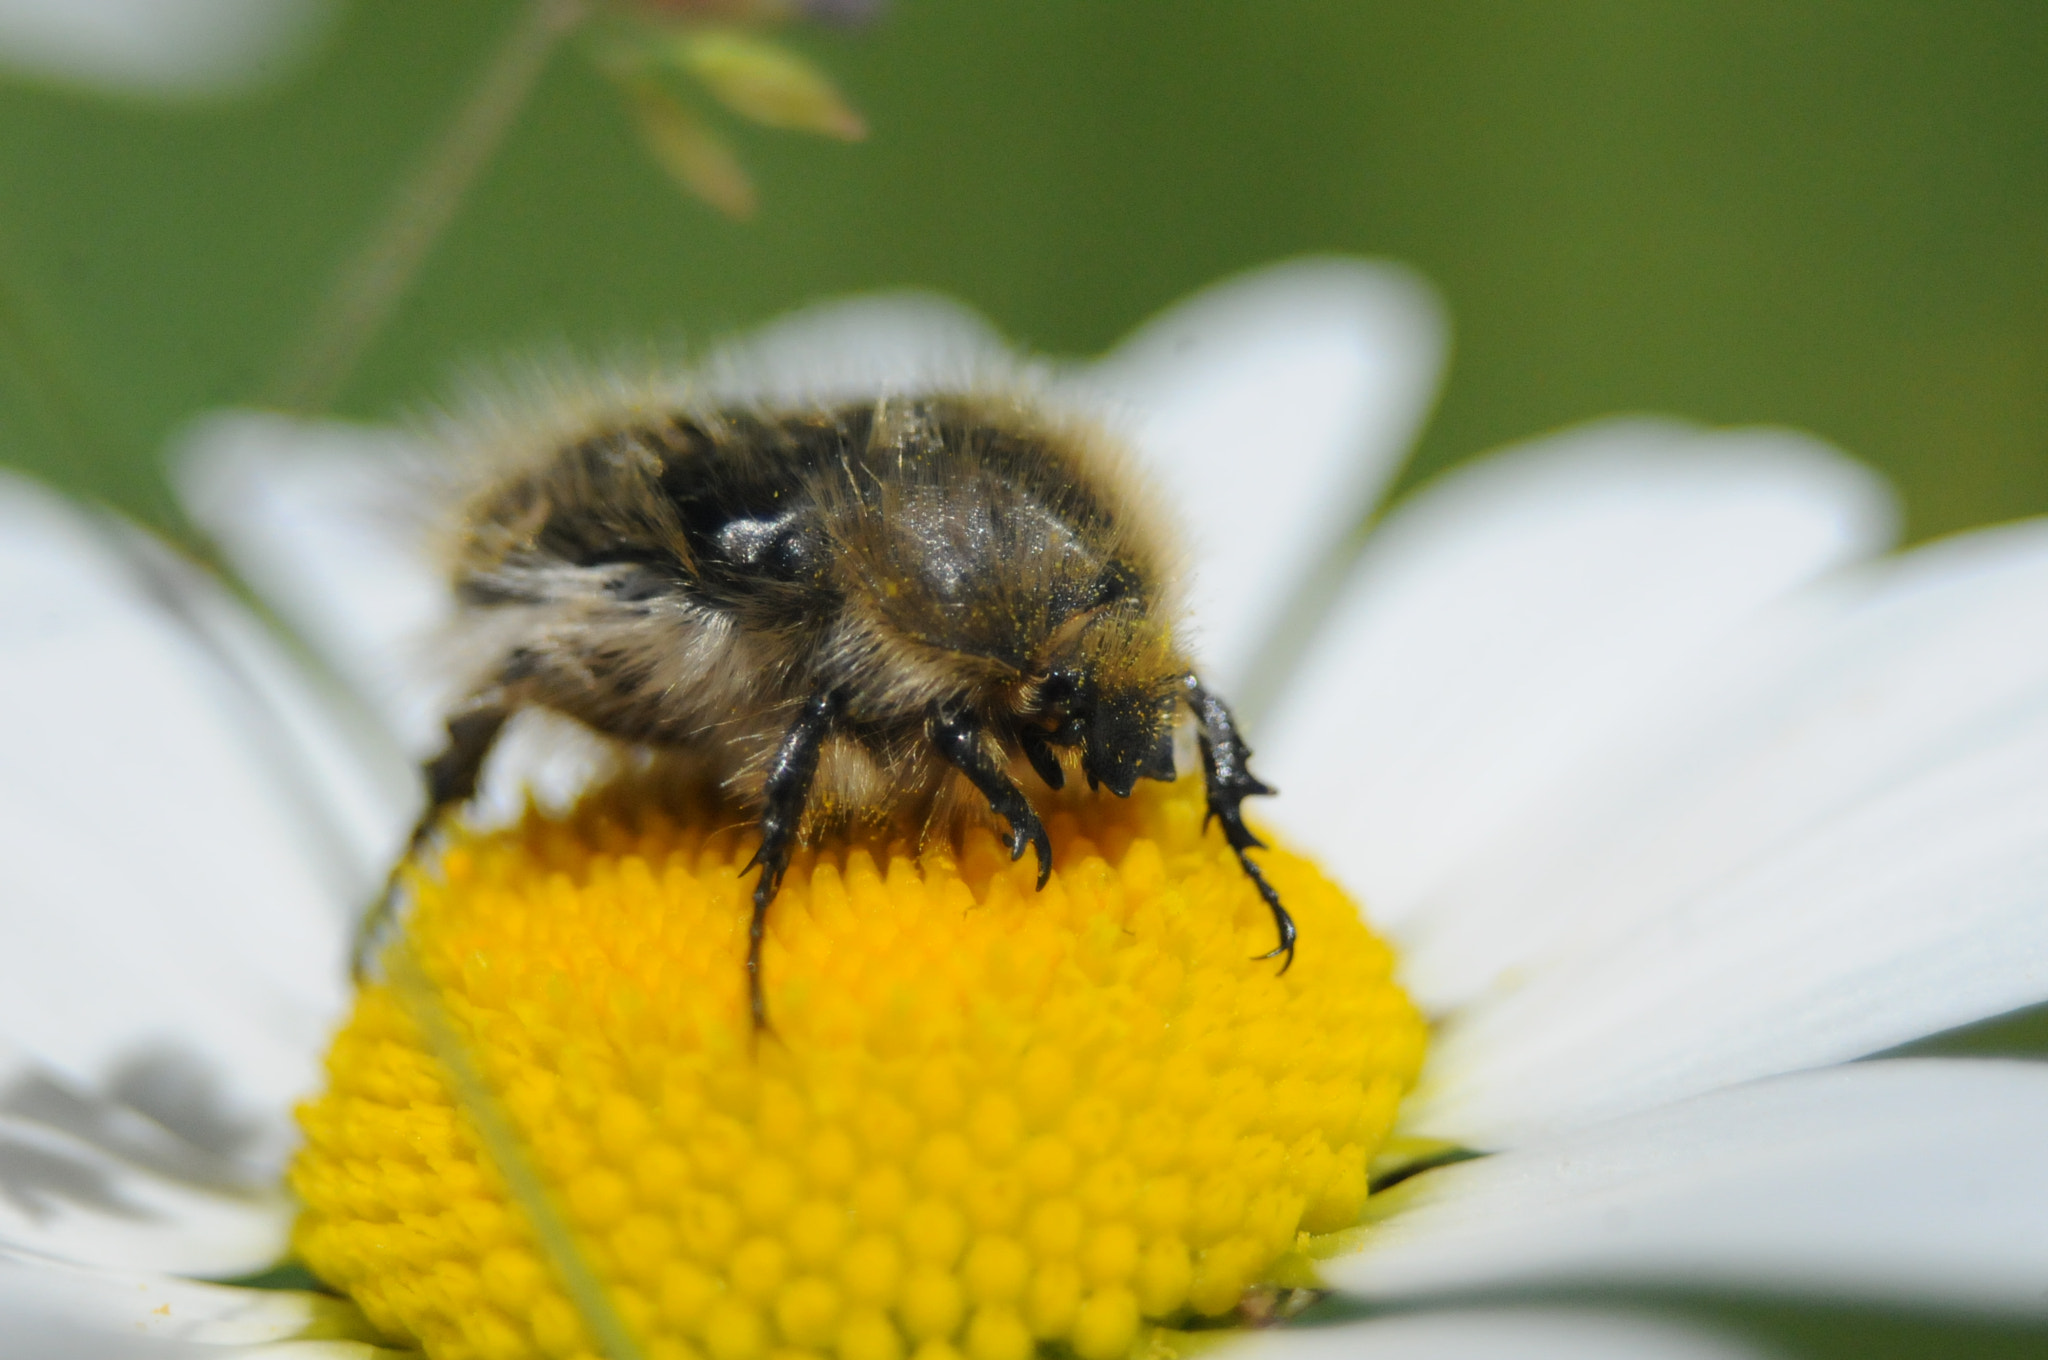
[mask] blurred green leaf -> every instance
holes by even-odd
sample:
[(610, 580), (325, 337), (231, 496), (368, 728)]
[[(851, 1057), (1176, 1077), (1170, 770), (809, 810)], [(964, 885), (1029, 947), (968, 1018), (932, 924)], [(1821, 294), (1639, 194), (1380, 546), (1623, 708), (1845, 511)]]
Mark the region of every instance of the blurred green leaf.
[[(1410, 260), (1448, 294), (1459, 346), (1441, 406), (1404, 485), (1504, 440), (1613, 410), (1659, 409), (1716, 421), (1791, 422), (1832, 438), (1900, 482), (1915, 537), (2048, 508), (2048, 33), (2048, 8), (1991, 0), (1635, 6), (1585, 0), (1538, 6), (1309, 0), (1278, 7), (925, 0), (851, 36), (796, 29), (781, 37), (834, 75), (885, 133), (851, 150), (805, 138), (751, 138), (742, 149), (768, 211), (743, 231), (685, 201), (641, 147), (630, 104), (585, 61), (557, 62), (410, 296), (341, 398), (344, 409), (380, 417), (427, 400), (467, 360), (554, 342), (601, 350), (650, 337), (707, 337), (826, 293), (912, 283), (961, 294), (1030, 343), (1077, 352), (1105, 345), (1145, 313), (1231, 270), (1293, 252), (1343, 249)], [(127, 107), (0, 81), (0, 230), (75, 354), (111, 454), (63, 453), (14, 389), (0, 391), (0, 455), (161, 518), (155, 450), (188, 412), (256, 392), (334, 271), (516, 12), (513, 0), (348, 7), (323, 60), (279, 92), (228, 108)]]

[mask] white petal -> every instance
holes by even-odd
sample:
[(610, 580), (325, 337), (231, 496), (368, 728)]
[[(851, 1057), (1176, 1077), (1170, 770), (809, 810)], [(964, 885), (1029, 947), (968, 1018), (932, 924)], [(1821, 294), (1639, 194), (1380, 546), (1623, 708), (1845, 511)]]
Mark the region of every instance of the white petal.
[(1539, 1284), (1618, 1282), (1836, 1293), (1869, 1299), (2048, 1314), (2048, 1064), (1925, 1060), (1861, 1064), (1736, 1087), (1498, 1155), (1425, 1173), (1394, 1193), (1407, 1198), (1390, 1217), (1369, 1230), (1360, 1252), (1324, 1265), (1334, 1286), (1375, 1298)]
[(335, 15), (332, 0), (0, 0), (0, 65), (110, 90), (170, 96), (225, 94), (268, 83), (309, 52)]
[(1591, 952), (1586, 931), (1650, 917), (1724, 879), (1841, 810), (1939, 766), (1992, 728), (2048, 705), (2048, 631), (2032, 625), (2048, 610), (2048, 522), (1965, 535), (1827, 583), (1727, 643), (1712, 662), (1670, 686), (1612, 755), (1524, 816), (1516, 833), (1457, 867), (1407, 934), (1411, 981), (1441, 1007), (1469, 1000), (1507, 968), (1525, 967), (1536, 950)]
[(1570, 432), (1460, 469), (1406, 503), (1373, 535), (1324, 631), (1259, 740), (1262, 773), (1283, 791), (1270, 816), (1337, 870), (1377, 920), (1397, 927), (1430, 898), (1444, 879), (1543, 805), (1573, 770), (1598, 760), (1644, 709), (1754, 614), (1820, 573), (1882, 547), (1892, 534), (1892, 500), (1872, 474), (1808, 438), (1775, 430), (1707, 432), (1674, 423), (1620, 420)]
[(1412, 1314), (1330, 1326), (1279, 1328), (1227, 1339), (1216, 1353), (1238, 1360), (1460, 1360), (1739, 1360), (1759, 1354), (1752, 1348), (1680, 1321), (1622, 1314), (1543, 1308), (1477, 1308)]
[(1447, 343), (1447, 324), (1434, 294), (1418, 276), (1398, 266), (1339, 259), (1306, 259), (1268, 267), (1214, 286), (1152, 320), (1076, 381), (1076, 391), (1093, 395), (1132, 436), (1148, 470), (1186, 524), (1193, 575), (1189, 597), (1197, 645), (1219, 692), (1236, 695), (1281, 676), (1294, 649), (1271, 635), (1291, 601), (1361, 522), (1404, 457), (1433, 401)]
[(245, 412), (225, 412), (207, 417), (189, 429), (172, 456), (172, 468), (182, 501), (252, 588), (358, 690), (415, 755), (436, 748), (447, 696), (427, 652), (452, 607), (442, 573), (433, 566), (420, 520), (423, 483), (434, 476), (435, 453), (397, 430)]
[[(1941, 543), (1859, 576), (1734, 645), (1727, 665), (1674, 692), (1668, 709), (1603, 776), (1563, 791), (1526, 840), (1454, 881), (1415, 929), (1417, 968), (1443, 991), (1472, 986), (1503, 962), (1515, 969), (1443, 1028), (1412, 1121), (1479, 1146), (1497, 1146), (1757, 1076), (1851, 1058), (2048, 998), (2048, 697), (2048, 525), (2037, 521)], [(1477, 960), (1475, 974), (1453, 963), (1460, 952)]]
[(712, 400), (747, 400), (787, 403), (847, 401), (896, 394), (969, 390), (988, 380), (1007, 378), (1018, 362), (1000, 336), (978, 314), (940, 295), (903, 291), (826, 301), (785, 315), (720, 347), (708, 356), (695, 383)]
[(212, 576), (140, 530), (116, 522), (104, 526), (112, 541), (137, 570), (153, 601), (185, 625), (244, 693), (244, 717), (265, 729), (256, 739), (278, 766), (278, 776), (304, 792), (301, 800), (327, 842), (323, 857), (333, 862), (339, 899), (355, 907), (380, 885), (415, 816), (419, 796), (417, 771), (392, 741), (388, 731), (338, 687), (310, 673), (244, 605), (227, 593)]
[(254, 1274), (284, 1256), (294, 1208), (276, 1185), (253, 1186), (242, 1168), (197, 1148), (123, 1106), (73, 1091), (56, 1077), (0, 1047), (0, 1243), (55, 1258), (107, 1267), (220, 1277)]
[(91, 1270), (0, 1247), (0, 1330), (9, 1360), (195, 1360), (208, 1355), (230, 1360), (364, 1360), (384, 1354), (356, 1341), (293, 1341), (309, 1329), (327, 1327), (340, 1309), (333, 1301), (305, 1292), (249, 1289), (198, 1283), (149, 1273)]
[[(281, 660), (260, 682), (178, 613), (196, 587), (116, 532), (17, 478), (0, 482), (0, 695), (8, 726), (0, 792), (0, 1033), (88, 1091), (113, 1091), (190, 1138), (273, 1166), (290, 1139), (288, 1104), (313, 1084), (328, 1029), (346, 1002), (344, 943), (363, 869), (319, 815), (320, 788), (266, 699), (290, 674)], [(302, 693), (295, 712), (315, 712), (317, 701)]]

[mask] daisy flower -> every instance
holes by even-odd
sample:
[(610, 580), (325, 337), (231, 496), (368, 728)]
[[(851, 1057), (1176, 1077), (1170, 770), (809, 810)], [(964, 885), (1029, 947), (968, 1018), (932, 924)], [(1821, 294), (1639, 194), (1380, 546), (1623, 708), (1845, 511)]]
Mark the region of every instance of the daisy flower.
[(18, 72), (113, 93), (173, 98), (191, 98), (239, 94), (272, 82), (310, 52), (338, 12), (333, 0), (0, 0), (0, 64)]
[[(2003, 525), (1890, 555), (1895, 508), (1873, 474), (1805, 435), (1629, 419), (1573, 429), (1466, 464), (1387, 510), (1354, 560), (1341, 552), (1427, 413), (1445, 340), (1428, 290), (1396, 268), (1328, 259), (1284, 264), (1219, 286), (1165, 313), (1096, 364), (1048, 371), (1048, 392), (1123, 429), (1187, 523), (1200, 647), (1220, 691), (1270, 697), (1248, 723), (1274, 798), (1268, 864), (1313, 926), (1285, 983), (1244, 962), (1261, 917), (1245, 886), (1210, 884), (1198, 809), (1172, 790), (1066, 819), (1057, 883), (1034, 902), (988, 845), (821, 850), (778, 899), (779, 1025), (868, 1045), (826, 1072), (768, 1046), (718, 1055), (732, 940), (664, 924), (739, 910), (735, 838), (606, 802), (525, 811), (522, 783), (565, 803), (583, 776), (513, 751), (447, 859), (419, 884), (416, 957), (446, 1005), (428, 1014), (346, 984), (349, 925), (404, 839), (438, 708), (410, 649), (445, 606), (382, 512), (418, 450), (399, 433), (240, 414), (204, 422), (180, 454), (187, 503), (316, 668), (206, 575), (133, 529), (15, 479), (0, 490), (0, 669), (9, 699), (0, 860), (0, 1325), (13, 1356), (362, 1355), (414, 1328), (438, 1355), (636, 1353), (1004, 1360), (1050, 1338), (1092, 1360), (1144, 1345), (1140, 1320), (1271, 1313), (1275, 1285), (1331, 1288), (1353, 1321), (1255, 1331), (1231, 1344), (1275, 1356), (1741, 1356), (1740, 1344), (1645, 1315), (1527, 1303), (1531, 1286), (1681, 1284), (1856, 1296), (2033, 1316), (2048, 1308), (2048, 1069), (2026, 1062), (1852, 1059), (2048, 998), (2048, 523)], [(946, 381), (1004, 353), (977, 318), (930, 298), (829, 305), (778, 323), (711, 363), (707, 373), (817, 395)], [(708, 936), (718, 965), (678, 992), (645, 969)], [(300, 1252), (362, 1309), (275, 1270), (294, 1229), (293, 1167)], [(598, 1289), (552, 1275), (551, 1214)], [(1102, 1015), (1151, 1023), (1142, 1063)], [(950, 1026), (970, 1041), (941, 1062), (925, 1044)]]

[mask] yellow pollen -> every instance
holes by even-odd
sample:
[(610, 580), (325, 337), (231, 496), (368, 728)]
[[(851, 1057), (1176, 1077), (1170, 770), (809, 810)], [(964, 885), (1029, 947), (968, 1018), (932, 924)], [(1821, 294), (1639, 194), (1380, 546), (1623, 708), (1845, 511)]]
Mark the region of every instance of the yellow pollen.
[[(328, 1056), (329, 1090), (299, 1112), (307, 1141), (290, 1175), (304, 1206), (295, 1245), (310, 1270), (353, 1297), (376, 1327), (440, 1360), (597, 1360), (609, 1349), (545, 1229), (555, 1221), (637, 1356), (652, 1360), (1027, 1360), (1050, 1347), (1089, 1360), (1119, 1360), (1144, 1345), (1145, 1325), (1224, 1315), (1302, 1238), (1355, 1225), (1364, 1209), (1367, 1170), (1421, 1064), (1427, 1031), (1353, 904), (1308, 862), (1276, 848), (1260, 860), (1301, 927), (1298, 961), (1278, 976), (1269, 915), (1214, 827), (1205, 832), (1200, 784), (1189, 779), (1116, 800), (1073, 793), (1048, 803), (1058, 871), (1039, 893), (1031, 857), (1013, 865), (986, 829), (923, 851), (851, 837), (799, 854), (772, 908), (764, 968), (773, 1034), (751, 1034), (743, 980), (753, 835), (676, 817), (626, 788), (597, 793), (562, 819), (532, 814), (510, 831), (457, 837), (435, 873), (418, 876), (409, 948), (442, 1020), (428, 1023), (387, 984), (367, 987)], [(529, 1172), (493, 1164), (488, 1122), (433, 1042), (437, 1022), (458, 1046)]]

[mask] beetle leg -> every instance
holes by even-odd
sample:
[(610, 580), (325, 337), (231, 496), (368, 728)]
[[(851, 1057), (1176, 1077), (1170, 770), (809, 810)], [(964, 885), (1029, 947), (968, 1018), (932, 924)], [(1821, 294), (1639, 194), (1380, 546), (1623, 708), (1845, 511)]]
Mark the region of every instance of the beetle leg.
[(1064, 783), (1064, 771), (1046, 732), (1034, 727), (1026, 726), (1019, 731), (1019, 744), (1032, 767), (1047, 786), (1056, 791), (1062, 788)]
[(1280, 972), (1284, 974), (1295, 959), (1296, 925), (1257, 865), (1249, 857), (1247, 851), (1265, 846), (1244, 824), (1240, 805), (1246, 797), (1268, 795), (1275, 791), (1251, 774), (1248, 767), (1250, 754), (1225, 703), (1204, 689), (1192, 672), (1185, 678), (1186, 694), (1198, 724), (1198, 739), (1204, 766), (1207, 801), (1206, 824), (1211, 818), (1221, 823), (1227, 841), (1273, 916), (1279, 943), (1261, 959), (1286, 956)]
[(988, 801), (992, 810), (1005, 819), (1010, 829), (1010, 847), (1013, 861), (1021, 858), (1027, 846), (1035, 850), (1039, 864), (1038, 887), (1043, 890), (1052, 870), (1052, 852), (1049, 837), (1028, 800), (983, 739), (983, 727), (970, 711), (934, 704), (926, 721), (927, 734), (935, 749), (949, 763), (959, 769)]
[(406, 848), (388, 876), (383, 891), (358, 924), (351, 956), (352, 975), (359, 984), (367, 977), (375, 957), (398, 914), (402, 872), (421, 852), (447, 812), (474, 796), (481, 769), (510, 715), (502, 694), (492, 689), (476, 696), (446, 720), (446, 743), (441, 751), (421, 767), (426, 790), (426, 805), (412, 831)]
[(841, 700), (835, 692), (821, 692), (808, 700), (785, 734), (769, 764), (760, 823), (760, 845), (742, 872), (758, 865), (761, 871), (754, 889), (747, 964), (750, 1010), (756, 1032), (769, 1028), (761, 976), (761, 959), (768, 907), (779, 890), (809, 797), (825, 737), (829, 734)]

